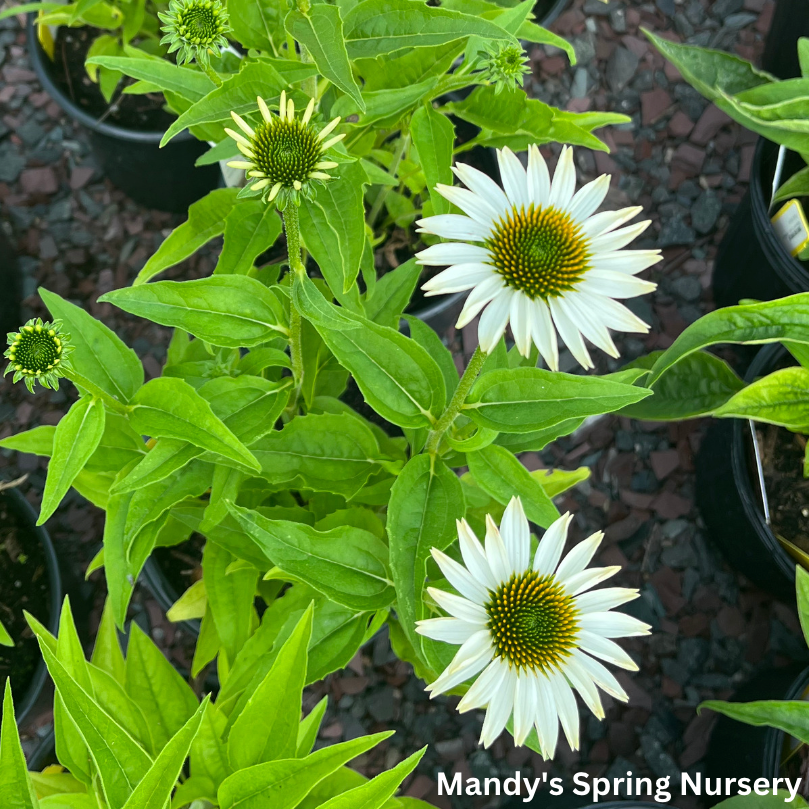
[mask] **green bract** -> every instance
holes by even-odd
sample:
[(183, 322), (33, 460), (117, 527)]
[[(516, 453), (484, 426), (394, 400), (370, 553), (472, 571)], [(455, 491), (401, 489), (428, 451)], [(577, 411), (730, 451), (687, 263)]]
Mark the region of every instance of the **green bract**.
[(4, 353), (9, 362), (3, 374), (13, 373), (13, 382), (24, 380), (27, 388), (33, 393), (36, 381), (46, 388), (58, 389), (58, 379), (65, 376), (72, 370), (68, 356), (74, 347), (70, 343), (70, 335), (62, 330), (62, 321), (44, 322), (39, 318), (30, 320), (15, 333), (9, 333), (7, 340), (9, 347)]
[[(306, 798), (307, 806), (360, 806), (376, 809), (400, 804), (392, 797), (423, 756), (423, 749), (370, 781), (346, 765), (390, 736), (392, 732), (373, 734), (312, 751), (327, 707), (327, 697), (302, 719), (302, 696), (312, 636), (313, 605), (302, 600), (289, 615), (285, 633), (266, 634), (234, 660), (229, 676), (220, 671), (221, 688), (215, 702), (207, 695), (201, 701), (148, 637), (133, 622), (126, 657), (122, 653), (109, 607), (105, 609), (90, 662), (85, 659), (67, 599), (62, 610), (58, 637), (54, 637), (32, 617), (28, 617), (56, 687), (55, 742), (61, 768), (48, 767), (44, 772), (27, 772), (15, 720), (10, 684), (6, 681), (0, 746), (0, 787), (6, 805), (35, 809), (43, 797), (50, 805), (120, 809), (156, 809), (165, 805), (230, 807), (295, 806)], [(407, 798), (413, 809), (427, 804)]]
[(217, 0), (171, 0), (167, 12), (158, 12), (158, 17), (164, 24), (162, 29), (165, 33), (159, 44), (169, 44), (168, 54), (177, 51), (177, 63), (181, 65), (195, 60), (206, 66), (210, 60), (210, 53), (218, 57), (223, 49), (229, 45), (226, 34), (230, 31), (227, 12), (222, 4)]
[(498, 94), (505, 89), (521, 88), (525, 75), (531, 73), (527, 55), (521, 47), (510, 44), (497, 43), (488, 50), (488, 56), (479, 63), (485, 77), (496, 86), (495, 93)]

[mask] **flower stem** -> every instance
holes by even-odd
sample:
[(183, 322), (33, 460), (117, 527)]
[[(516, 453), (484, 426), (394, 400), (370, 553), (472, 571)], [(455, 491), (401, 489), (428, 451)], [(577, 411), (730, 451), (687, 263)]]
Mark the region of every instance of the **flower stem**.
[(459, 382), (450, 402), (434, 427), (430, 432), (425, 443), (425, 452), (435, 455), (439, 447), (441, 439), (446, 431), (451, 427), (478, 376), (488, 355), (477, 346)]
[(217, 87), (221, 87), (223, 85), (223, 81), (219, 75), (213, 69), (209, 64), (200, 62), (198, 61), (197, 63), (202, 69), (208, 77)]
[[(293, 300), (290, 300), (290, 348), (292, 375), (295, 385), (290, 402), (290, 407), (294, 410), (302, 387), (304, 370), (303, 365), (301, 316)], [(289, 265), (292, 272), (297, 276), (305, 274), (305, 269), (301, 257), (300, 232), (298, 207), (291, 201), (286, 207), (283, 213), (283, 219), (287, 243)]]

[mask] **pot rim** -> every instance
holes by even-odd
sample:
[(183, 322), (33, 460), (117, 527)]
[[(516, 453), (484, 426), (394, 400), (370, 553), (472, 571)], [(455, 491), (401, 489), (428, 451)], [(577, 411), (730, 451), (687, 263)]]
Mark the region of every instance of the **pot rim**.
[[(101, 135), (130, 142), (159, 144), (166, 132), (150, 130), (144, 131), (131, 129), (98, 120), (83, 110), (61, 91), (49, 74), (47, 66), (47, 56), (42, 49), (36, 34), (35, 12), (30, 12), (27, 16), (27, 36), (28, 54), (33, 68), (41, 84), (50, 97), (71, 117), (84, 126)], [(175, 136), (172, 141), (184, 141), (194, 138), (187, 129)]]
[[(2, 494), (8, 495), (18, 512), (28, 524), (29, 533), (34, 535), (43, 549), (50, 588), (50, 612), (48, 629), (54, 635), (58, 632), (63, 586), (56, 553), (49, 535), (44, 526), (36, 526), (37, 516), (31, 505), (17, 488), (3, 490)], [(15, 707), (16, 720), (18, 725), (22, 724), (38, 699), (48, 676), (47, 666), (41, 655), (36, 669), (23, 698)]]
[[(545, 27), (557, 19), (568, 4), (570, 0), (556, 0), (544, 17), (536, 21), (538, 25)], [(603, 807), (607, 804), (599, 804)]]
[[(770, 552), (777, 566), (788, 579), (794, 580), (795, 576), (796, 563), (778, 541), (773, 531), (766, 523), (759, 504), (760, 496), (754, 489), (747, 469), (745, 457), (745, 437), (743, 433), (746, 427), (747, 419), (734, 419), (731, 447), (731, 461), (734, 480), (745, 515), (764, 545)], [(763, 347), (756, 355), (745, 375), (745, 381), (749, 383), (757, 377), (770, 372), (787, 350), (778, 342)]]

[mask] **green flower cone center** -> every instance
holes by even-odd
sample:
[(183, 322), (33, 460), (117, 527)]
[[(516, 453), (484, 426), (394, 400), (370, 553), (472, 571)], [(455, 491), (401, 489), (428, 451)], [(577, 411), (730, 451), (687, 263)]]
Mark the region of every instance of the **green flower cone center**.
[(588, 244), (579, 227), (568, 214), (551, 206), (531, 206), (515, 208), (495, 224), (495, 231), (486, 244), (492, 255), (492, 263), (507, 285), (524, 293), (531, 299), (557, 297), (573, 289), (590, 267)]
[(12, 345), (9, 358), (16, 368), (26, 374), (35, 375), (48, 373), (60, 362), (62, 350), (61, 341), (53, 330), (37, 330), (26, 326), (20, 333)]
[(218, 8), (206, 4), (196, 5), (189, 6), (178, 13), (177, 29), (179, 34), (196, 45), (210, 45), (215, 43), (223, 32), (223, 27)]
[(262, 122), (257, 127), (251, 145), (253, 150), (255, 167), (270, 180), (270, 186), (280, 183), (284, 188), (292, 188), (295, 182), (306, 183), (321, 158), (322, 152), (321, 144), (314, 129), (307, 124), (302, 124), (298, 119), (288, 120), (274, 119), (272, 123)]
[(521, 574), (515, 574), (499, 587), (485, 606), (489, 619), (488, 626), (491, 634), (496, 656), (503, 658), (511, 665), (524, 669), (546, 671), (557, 667), (575, 646), (578, 629), (578, 613), (573, 600), (553, 576), (543, 576), (533, 571)]

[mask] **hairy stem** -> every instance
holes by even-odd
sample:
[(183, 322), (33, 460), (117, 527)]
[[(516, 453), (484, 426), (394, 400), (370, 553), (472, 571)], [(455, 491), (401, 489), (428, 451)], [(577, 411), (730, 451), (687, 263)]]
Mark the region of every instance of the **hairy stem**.
[(223, 85), (223, 81), (219, 75), (213, 69), (209, 64), (198, 61), (197, 63), (202, 69), (209, 78), (217, 87), (221, 87)]
[(471, 358), (459, 382), (450, 402), (434, 427), (429, 433), (425, 446), (425, 451), (430, 454), (435, 454), (439, 447), (441, 439), (446, 432), (452, 425), (478, 376), (487, 356), (478, 346)]

